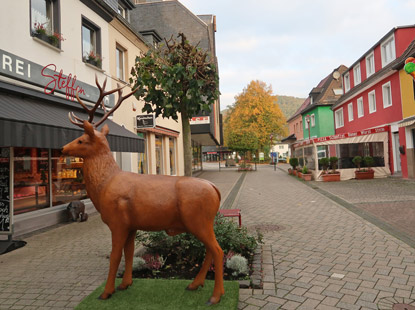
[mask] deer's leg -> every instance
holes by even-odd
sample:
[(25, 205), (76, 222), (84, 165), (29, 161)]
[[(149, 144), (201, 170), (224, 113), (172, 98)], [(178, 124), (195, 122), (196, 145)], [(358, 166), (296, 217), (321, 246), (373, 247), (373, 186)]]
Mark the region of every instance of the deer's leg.
[(204, 286), (204, 282), (206, 277), (206, 275), (212, 262), (212, 253), (206, 249), (206, 253), (204, 261), (202, 266), (199, 272), (191, 284), (188, 285), (187, 290), (194, 290), (198, 289), (199, 286)]
[(106, 299), (110, 298), (115, 291), (115, 281), (116, 275), (122, 255), (122, 250), (126, 242), (128, 235), (128, 231), (120, 230), (112, 230), (112, 251), (110, 257), (110, 266), (107, 280), (104, 292), (100, 295), (99, 299)]
[(128, 236), (124, 247), (125, 265), (125, 270), (122, 282), (117, 288), (119, 290), (124, 290), (131, 286), (133, 282), (132, 277), (132, 270), (134, 251), (134, 242), (136, 234), (136, 230), (130, 232)]
[[(208, 225), (211, 227), (203, 229), (201, 232), (200, 227), (194, 229), (190, 229), (190, 232), (193, 234), (205, 245), (207, 253), (211, 253), (213, 257), (215, 268), (215, 283), (213, 293), (207, 304), (215, 304), (220, 301), (221, 297), (224, 293), (223, 280), (223, 258), (224, 254), (221, 248), (217, 242), (213, 229), (213, 225)], [(194, 281), (189, 286), (189, 290), (193, 288), (200, 283), (198, 278), (200, 274), (198, 274)], [(204, 266), (206, 262), (205, 260)]]

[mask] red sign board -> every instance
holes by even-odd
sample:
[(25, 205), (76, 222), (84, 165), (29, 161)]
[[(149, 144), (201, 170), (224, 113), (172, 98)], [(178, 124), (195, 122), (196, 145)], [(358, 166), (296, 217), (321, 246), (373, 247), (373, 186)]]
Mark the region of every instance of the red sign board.
[(342, 139), (373, 134), (377, 133), (388, 132), (389, 130), (389, 125), (377, 128), (367, 129), (355, 132), (338, 134), (336, 135), (329, 136), (317, 138), (300, 142), (293, 145), (294, 148), (300, 147), (306, 145), (308, 145), (312, 143), (317, 143)]

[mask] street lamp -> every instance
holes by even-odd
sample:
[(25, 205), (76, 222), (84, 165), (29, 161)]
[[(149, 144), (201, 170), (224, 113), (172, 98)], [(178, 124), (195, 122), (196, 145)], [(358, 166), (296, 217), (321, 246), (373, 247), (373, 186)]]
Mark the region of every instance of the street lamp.
[(308, 138), (310, 141), (310, 115), (307, 115), (305, 118), (306, 121), (308, 126), (308, 130), (309, 138)]

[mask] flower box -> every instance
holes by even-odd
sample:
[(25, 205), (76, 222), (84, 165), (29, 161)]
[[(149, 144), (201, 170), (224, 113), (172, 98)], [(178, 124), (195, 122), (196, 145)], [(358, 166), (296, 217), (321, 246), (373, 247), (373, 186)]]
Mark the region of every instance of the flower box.
[(374, 177), (374, 170), (370, 169), (372, 170), (364, 171), (355, 171), (355, 178), (358, 179), (373, 179)]
[(302, 174), (302, 177), (304, 181), (311, 181), (312, 179), (312, 174), (310, 173), (306, 174)]
[(340, 173), (325, 173), (327, 174), (323, 174), (322, 177), (324, 182), (331, 182), (340, 181)]

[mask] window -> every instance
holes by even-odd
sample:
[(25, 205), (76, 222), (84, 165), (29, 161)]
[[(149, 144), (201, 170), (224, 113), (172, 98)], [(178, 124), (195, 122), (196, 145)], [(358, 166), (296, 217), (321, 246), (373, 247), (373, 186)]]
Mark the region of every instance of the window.
[(116, 68), (117, 78), (124, 81), (125, 79), (124, 73), (125, 59), (125, 55), (124, 49), (123, 49), (119, 46), (117, 46), (116, 49)]
[(144, 139), (144, 143), (145, 149), (143, 153), (138, 153), (138, 173), (141, 174), (147, 174), (148, 169), (147, 168), (147, 137), (146, 133), (138, 132), (137, 131), (137, 135), (142, 138)]
[(391, 88), (391, 84), (392, 83), (388, 82), (382, 86), (383, 102), (383, 107), (386, 108), (392, 106)]
[(344, 86), (345, 92), (349, 91), (350, 89), (350, 76), (349, 72), (345, 74), (344, 77)]
[(177, 174), (176, 169), (176, 143), (175, 138), (169, 138), (169, 148), (170, 166), (170, 175), (175, 175)]
[(60, 33), (60, 27), (59, 0), (30, 0), (31, 10), (31, 30), (32, 36), (36, 37), (48, 43), (57, 47), (60, 47), (61, 36)]
[(358, 116), (359, 118), (364, 116), (364, 113), (363, 98), (361, 97), (357, 99), (357, 104)]
[(311, 117), (311, 127), (315, 127), (315, 114), (312, 114)]
[(343, 108), (341, 108), (335, 111), (335, 122), (336, 128), (340, 128), (344, 126), (343, 112)]
[(305, 118), (305, 129), (308, 129), (309, 127), (309, 123), (307, 115)]
[(361, 75), (360, 64), (359, 64), (355, 66), (353, 70), (354, 72), (354, 85), (357, 85), (361, 83)]
[(369, 110), (369, 113), (373, 113), (376, 112), (376, 101), (375, 92), (374, 90), (368, 93)]
[(367, 56), (366, 57), (366, 69), (367, 77), (371, 76), (374, 72), (375, 73), (374, 53), (372, 52)]
[(353, 103), (349, 103), (348, 106), (348, 118), (349, 122), (353, 121), (354, 120), (353, 109)]
[(156, 164), (156, 174), (163, 174), (163, 148), (162, 137), (160, 136), (156, 136), (155, 139), (155, 146)]
[(396, 58), (395, 53), (395, 44), (394, 37), (392, 34), (392, 36), (388, 38), (385, 42), (381, 44), (382, 65), (382, 67), (386, 66), (388, 64)]
[(82, 17), (82, 53), (83, 61), (91, 64), (97, 67), (101, 68), (102, 64), (101, 49), (101, 39), (100, 28), (88, 20)]

